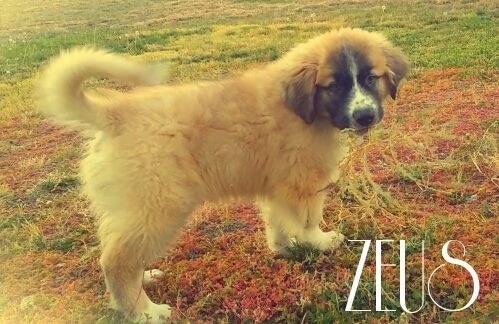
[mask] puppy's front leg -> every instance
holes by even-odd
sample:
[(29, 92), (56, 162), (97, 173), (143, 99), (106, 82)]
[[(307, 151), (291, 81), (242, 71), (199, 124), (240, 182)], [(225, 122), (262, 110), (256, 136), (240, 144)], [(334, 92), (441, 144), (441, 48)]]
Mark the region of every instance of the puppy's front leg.
[(319, 225), (322, 220), (323, 196), (319, 194), (310, 199), (297, 202), (289, 202), (274, 198), (267, 198), (258, 202), (265, 222), (267, 241), (270, 249), (279, 253), (283, 253), (285, 249), (291, 242), (292, 237), (299, 243), (309, 244), (323, 251), (336, 249), (344, 240), (344, 236), (334, 231), (324, 232), (320, 229)]
[(323, 232), (318, 225), (323, 221), (323, 205), (325, 198), (323, 194), (318, 194), (311, 199), (307, 200), (303, 203), (296, 206), (296, 216), (302, 225), (301, 230), (296, 235), (297, 242), (302, 243), (309, 244), (317, 248), (322, 251), (333, 250), (339, 247), (344, 240), (344, 235), (335, 231)]
[(305, 228), (301, 236), (297, 236), (296, 240), (300, 243), (304, 243), (309, 244), (313, 246), (322, 251), (331, 250), (337, 249), (344, 240), (344, 235), (338, 232), (334, 231), (323, 232), (318, 226), (311, 228)]
[(265, 223), (265, 231), (268, 248), (278, 254), (286, 254), (286, 249), (291, 243), (291, 239), (293, 236), (292, 231), (286, 230), (286, 226), (282, 225), (283, 218), (278, 216), (288, 212), (287, 210), (283, 210), (283, 206), (274, 200), (266, 198), (257, 199), (257, 204), (259, 207), (261, 215)]

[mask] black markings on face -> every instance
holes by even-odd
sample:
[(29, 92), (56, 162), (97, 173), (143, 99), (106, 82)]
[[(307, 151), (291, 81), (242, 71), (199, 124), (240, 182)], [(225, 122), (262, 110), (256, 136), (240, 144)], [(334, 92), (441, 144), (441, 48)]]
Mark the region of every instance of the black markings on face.
[[(343, 46), (341, 52), (334, 58), (332, 63), (334, 72), (333, 74), (334, 82), (329, 86), (319, 88), (317, 99), (322, 108), (326, 111), (333, 124), (340, 129), (349, 128), (361, 129), (366, 128), (378, 122), (382, 117), (381, 97), (377, 90), (378, 77), (372, 74), (372, 66), (365, 56), (356, 52), (347, 46)], [(372, 114), (372, 122), (367, 123), (365, 118), (359, 119), (354, 116), (365, 116), (366, 112)]]

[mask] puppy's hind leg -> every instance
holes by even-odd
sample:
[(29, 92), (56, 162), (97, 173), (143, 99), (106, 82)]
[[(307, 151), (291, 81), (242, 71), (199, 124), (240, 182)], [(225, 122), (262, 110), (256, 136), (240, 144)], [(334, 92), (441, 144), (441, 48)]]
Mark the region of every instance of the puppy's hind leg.
[(144, 271), (143, 280), (144, 285), (150, 285), (155, 283), (161, 278), (165, 276), (165, 273), (162, 271), (158, 269), (152, 269)]
[[(179, 215), (177, 210), (174, 218), (165, 215), (161, 218), (157, 216), (145, 215), (120, 215), (121, 217), (106, 215), (101, 219), (99, 231), (102, 244), (101, 266), (105, 276), (106, 285), (111, 297), (112, 306), (120, 311), (128, 318), (135, 322), (164, 323), (171, 313), (171, 308), (167, 305), (161, 305), (153, 303), (146, 294), (143, 288), (143, 283), (148, 283), (150, 278), (144, 271), (144, 264), (148, 263), (165, 251), (168, 246), (173, 240), (188, 217), (191, 211)], [(157, 271), (152, 271), (151, 275), (162, 275)]]

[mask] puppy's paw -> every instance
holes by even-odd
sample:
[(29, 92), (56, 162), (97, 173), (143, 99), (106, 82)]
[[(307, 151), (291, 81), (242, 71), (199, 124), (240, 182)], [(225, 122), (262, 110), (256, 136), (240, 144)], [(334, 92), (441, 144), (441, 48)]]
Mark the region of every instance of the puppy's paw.
[(304, 239), (299, 241), (310, 244), (318, 249), (322, 251), (333, 250), (337, 249), (345, 239), (344, 235), (335, 231), (323, 232), (319, 228), (305, 232)]
[(147, 285), (155, 283), (161, 278), (163, 278), (165, 275), (166, 274), (162, 271), (158, 269), (150, 269), (152, 270), (148, 270), (144, 271), (143, 280), (144, 285)]
[(158, 304), (150, 303), (146, 310), (137, 315), (132, 319), (134, 323), (162, 324), (167, 322), (168, 319), (171, 315), (171, 306), (164, 304)]
[(343, 243), (345, 239), (344, 235), (338, 232), (333, 231), (329, 231), (324, 233), (325, 237), (325, 242), (326, 248), (322, 251), (327, 250), (331, 250), (331, 251), (336, 249)]

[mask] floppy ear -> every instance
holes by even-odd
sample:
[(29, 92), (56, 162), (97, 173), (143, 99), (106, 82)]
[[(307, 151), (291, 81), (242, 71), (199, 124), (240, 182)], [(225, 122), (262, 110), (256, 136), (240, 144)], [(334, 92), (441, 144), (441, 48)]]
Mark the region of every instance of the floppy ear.
[(313, 65), (308, 65), (295, 72), (285, 81), (284, 88), (284, 102), (286, 106), (292, 110), (308, 124), (313, 122), (317, 113), (314, 104), (314, 99), (316, 91), (316, 80), (317, 68)]
[(389, 69), (389, 73), (388, 77), (390, 82), (389, 89), (390, 87), (390, 94), (393, 99), (396, 99), (397, 90), (400, 82), (407, 74), (409, 70), (409, 64), (406, 58), (399, 49), (392, 46), (389, 46), (384, 49), (384, 53), (387, 60), (387, 64)]

